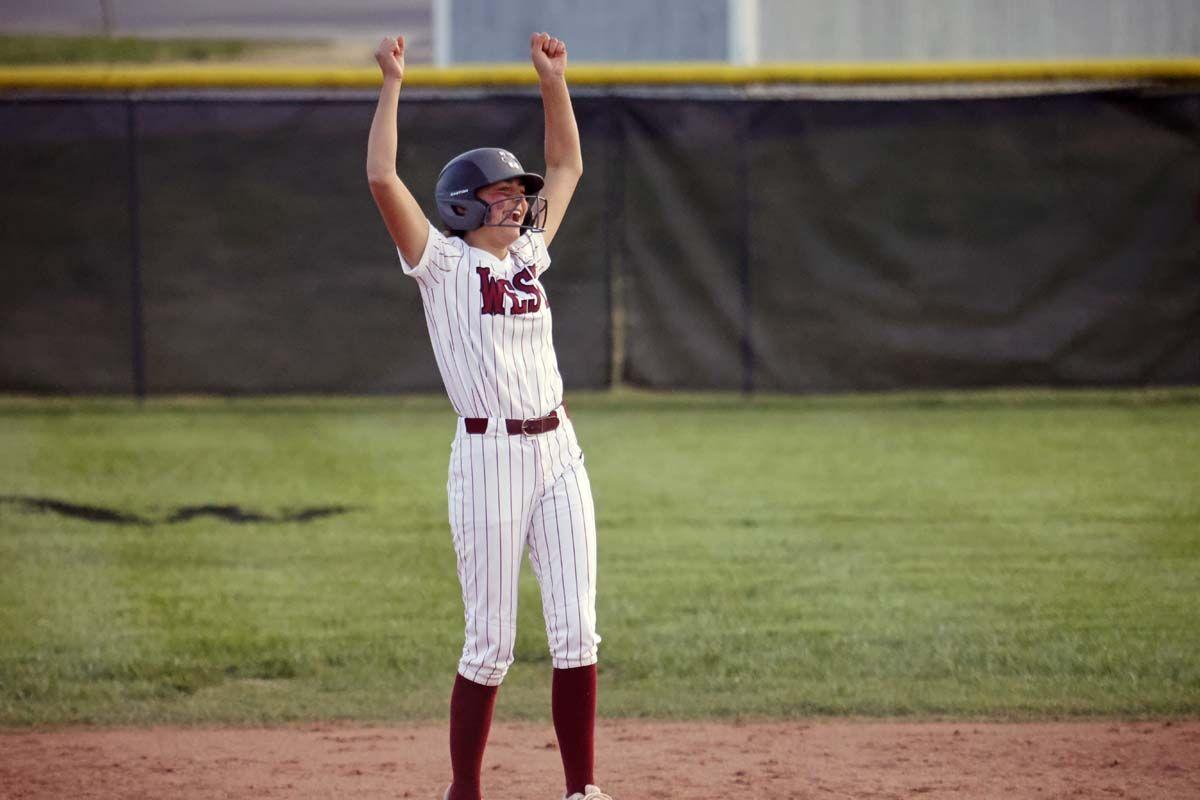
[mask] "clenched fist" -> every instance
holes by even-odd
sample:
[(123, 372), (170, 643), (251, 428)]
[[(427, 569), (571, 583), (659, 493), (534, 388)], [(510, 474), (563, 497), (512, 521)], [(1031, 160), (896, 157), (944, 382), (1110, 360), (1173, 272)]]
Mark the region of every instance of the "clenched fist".
[(375, 59), (379, 65), (385, 80), (389, 79), (402, 80), (404, 71), (404, 55), (405, 43), (403, 35), (396, 38), (384, 37), (374, 54)]
[(567, 61), (567, 49), (565, 44), (562, 40), (552, 37), (546, 32), (531, 34), (531, 59), (540, 79), (555, 78), (563, 78)]

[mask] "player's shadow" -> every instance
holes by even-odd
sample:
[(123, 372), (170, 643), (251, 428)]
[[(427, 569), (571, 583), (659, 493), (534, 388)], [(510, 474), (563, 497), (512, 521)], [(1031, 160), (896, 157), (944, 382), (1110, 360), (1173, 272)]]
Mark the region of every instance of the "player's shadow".
[(8, 504), (27, 511), (55, 513), (65, 517), (98, 523), (145, 526), (186, 522), (201, 517), (212, 517), (236, 524), (255, 523), (302, 523), (350, 512), (355, 508), (348, 506), (326, 506), (285, 510), (278, 514), (270, 514), (244, 509), (238, 505), (210, 504), (177, 507), (162, 519), (153, 519), (117, 510), (41, 497), (0, 496), (0, 504)]

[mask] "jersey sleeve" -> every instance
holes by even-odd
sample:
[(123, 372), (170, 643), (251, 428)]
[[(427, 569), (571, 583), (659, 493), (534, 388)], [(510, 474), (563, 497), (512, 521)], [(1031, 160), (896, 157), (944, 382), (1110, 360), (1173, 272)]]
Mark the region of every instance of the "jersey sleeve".
[(536, 277), (549, 268), (551, 261), (545, 242), (543, 234), (539, 232), (526, 232), (509, 248), (515, 259), (524, 266), (532, 266)]
[(430, 284), (440, 283), (447, 273), (453, 272), (463, 257), (464, 249), (460, 240), (447, 238), (431, 224), (429, 224), (429, 233), (424, 251), (415, 264), (410, 264), (397, 247), (397, 251), (403, 272), (421, 283)]

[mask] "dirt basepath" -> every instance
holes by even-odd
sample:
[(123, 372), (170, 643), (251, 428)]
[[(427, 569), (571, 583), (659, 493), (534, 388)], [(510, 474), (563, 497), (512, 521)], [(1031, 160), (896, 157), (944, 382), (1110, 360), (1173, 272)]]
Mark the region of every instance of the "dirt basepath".
[[(1200, 798), (1200, 721), (1140, 723), (1088, 722), (1023, 724), (820, 721), (793, 723), (674, 723), (607, 720), (598, 730), (598, 778), (616, 800), (768, 798), (1005, 798)], [(161, 728), (0, 732), (0, 797), (27, 800), (38, 798), (339, 798), (413, 798), (439, 800), (449, 775), (445, 727), (438, 725), (387, 727), (311, 725), (268, 729)], [(485, 796), (499, 800), (557, 800), (561, 796), (558, 754), (549, 724), (496, 724), (485, 764)]]

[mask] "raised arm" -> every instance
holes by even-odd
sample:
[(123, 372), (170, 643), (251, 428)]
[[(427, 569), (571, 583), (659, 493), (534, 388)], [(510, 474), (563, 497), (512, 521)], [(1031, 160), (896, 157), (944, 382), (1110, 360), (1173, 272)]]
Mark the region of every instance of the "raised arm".
[(534, 33), (531, 38), (531, 59), (538, 75), (545, 116), (545, 158), (546, 166), (545, 185), (541, 193), (547, 198), (548, 207), (544, 236), (547, 245), (552, 241), (564, 217), (567, 208), (583, 171), (583, 165), (579, 134), (565, 78), (567, 52), (565, 43), (544, 33)]
[(402, 36), (394, 39), (386, 36), (374, 54), (383, 74), (383, 83), (368, 138), (366, 170), (371, 192), (387, 228), (404, 259), (414, 266), (423, 254), (429, 235), (428, 223), (419, 204), (398, 176), (396, 169), (397, 145), (397, 112), (404, 70), (404, 40)]

